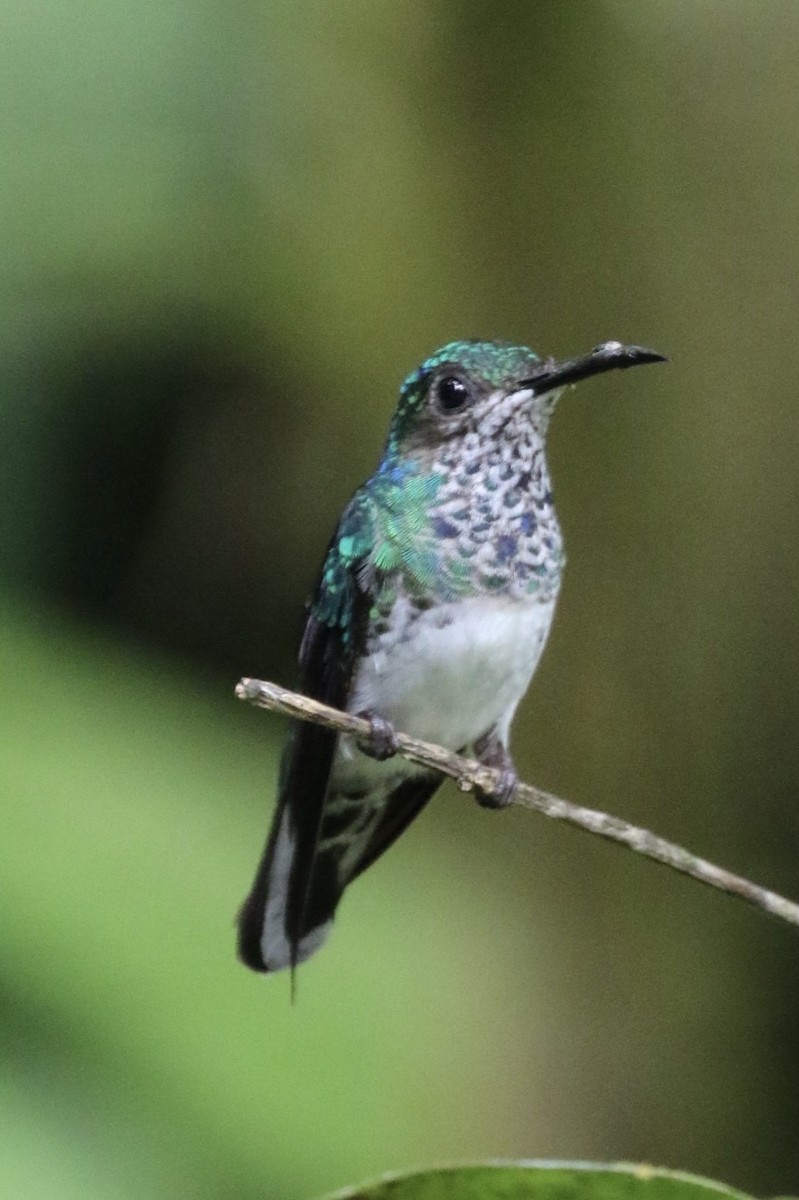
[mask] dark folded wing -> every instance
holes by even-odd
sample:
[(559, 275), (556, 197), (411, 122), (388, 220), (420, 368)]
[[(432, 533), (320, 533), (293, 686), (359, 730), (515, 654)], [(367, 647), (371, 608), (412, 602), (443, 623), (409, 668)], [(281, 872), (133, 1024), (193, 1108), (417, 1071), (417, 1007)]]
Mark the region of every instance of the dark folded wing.
[[(315, 863), (327, 789), (338, 735), (313, 723), (294, 722), (281, 766), (279, 796), (270, 834), (251, 890), (239, 914), (239, 953), (243, 963), (260, 972), (293, 966), (314, 951), (319, 940), (309, 936), (320, 922), (312, 924), (326, 894), (332, 899), (331, 884), (324, 863)], [(368, 503), (357, 493), (343, 518), (326, 556), (323, 572), (311, 604), (299, 654), (299, 688), (304, 694), (335, 707), (345, 708), (354, 659), (364, 635), (370, 602), (359, 575), (369, 547)], [(347, 554), (340, 552), (346, 540)]]
[[(269, 837), (253, 886), (239, 914), (239, 954), (245, 964), (260, 972), (295, 965), (306, 924), (305, 914), (330, 771), (335, 751), (336, 734), (315, 724), (294, 721), (283, 757), (278, 801)], [(320, 623), (311, 614), (304, 634), (300, 689), (303, 693), (340, 709), (346, 702), (347, 683), (337, 630)], [(272, 942), (272, 955), (265, 953), (265, 945)]]

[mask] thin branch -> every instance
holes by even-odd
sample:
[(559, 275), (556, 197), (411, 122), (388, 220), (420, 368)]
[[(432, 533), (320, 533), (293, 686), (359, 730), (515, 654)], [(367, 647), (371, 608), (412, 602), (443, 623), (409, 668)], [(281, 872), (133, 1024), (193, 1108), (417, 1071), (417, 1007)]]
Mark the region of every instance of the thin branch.
[[(799, 927), (799, 905), (740, 876), (734, 874), (650, 832), (604, 812), (579, 806), (525, 783), (519, 783), (514, 794), (513, 803), (576, 826), (591, 833), (626, 846), (632, 850), (717, 889), (738, 897), (770, 914)], [(272, 683), (244, 677), (235, 688), (236, 696), (255, 705), (365, 740), (369, 739), (371, 728), (367, 720), (332, 708)], [(398, 753), (412, 762), (438, 771), (454, 779), (460, 790), (496, 794), (502, 784), (500, 771), (442, 748), (397, 732)]]

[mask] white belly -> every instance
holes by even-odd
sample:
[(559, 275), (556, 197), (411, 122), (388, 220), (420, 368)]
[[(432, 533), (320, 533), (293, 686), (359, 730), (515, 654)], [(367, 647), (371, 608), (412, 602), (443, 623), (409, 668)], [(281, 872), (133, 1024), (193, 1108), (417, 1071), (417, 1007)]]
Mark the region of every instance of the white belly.
[(390, 721), (400, 731), (456, 750), (469, 745), (495, 725), (505, 742), (511, 719), (538, 663), (554, 614), (555, 601), (534, 602), (484, 597), (463, 600), (424, 612), (413, 623), (408, 638), (366, 658), (359, 667), (348, 706), (350, 711), (371, 710)]

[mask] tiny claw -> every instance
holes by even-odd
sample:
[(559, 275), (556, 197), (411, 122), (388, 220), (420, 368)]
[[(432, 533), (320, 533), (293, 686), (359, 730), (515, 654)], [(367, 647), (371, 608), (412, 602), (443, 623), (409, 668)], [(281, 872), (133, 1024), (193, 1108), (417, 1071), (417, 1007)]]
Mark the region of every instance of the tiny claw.
[(499, 810), (512, 804), (518, 782), (518, 774), (512, 766), (503, 766), (500, 771), (500, 776), (496, 788), (491, 791), (478, 790), (476, 794), (477, 801), (480, 806), (488, 809)]
[(355, 715), (368, 722), (370, 727), (370, 732), (366, 737), (357, 739), (356, 744), (361, 752), (379, 761), (383, 761), (396, 755), (399, 747), (396, 732), (393, 726), (390, 722), (368, 710), (362, 710)]
[(499, 777), (497, 785), (489, 791), (482, 789), (476, 789), (477, 802), (480, 806), (490, 809), (502, 809), (512, 804), (518, 782), (518, 775), (510, 754), (495, 730), (490, 730), (477, 741), (474, 747), (477, 758), (484, 765), (499, 770)]

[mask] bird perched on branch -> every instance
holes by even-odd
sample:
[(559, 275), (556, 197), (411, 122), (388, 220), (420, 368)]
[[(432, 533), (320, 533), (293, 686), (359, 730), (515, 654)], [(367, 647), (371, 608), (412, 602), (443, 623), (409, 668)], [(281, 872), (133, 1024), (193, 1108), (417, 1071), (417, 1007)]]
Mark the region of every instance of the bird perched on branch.
[(550, 629), (564, 565), (562, 536), (554, 507), (545, 455), (547, 428), (563, 388), (605, 371), (664, 360), (658, 352), (610, 341), (573, 360), (542, 359), (530, 349), (498, 342), (460, 341), (443, 346), (405, 379), (378, 467), (345, 508), (328, 549), (310, 605), (299, 654), (300, 690), (317, 700), (370, 718), (371, 737), (364, 743), (312, 724), (294, 723), (282, 763), (278, 803), (255, 881), (239, 915), (239, 954), (246, 965), (261, 973), (293, 968), (313, 954), (327, 938), (342, 891), (393, 843), (439, 787), (442, 776), (393, 755), (395, 729), (455, 751), (466, 751), (502, 772), (499, 793), (481, 797), (485, 805), (499, 808), (511, 801), (517, 776), (508, 748), (511, 720), (535, 670)]

